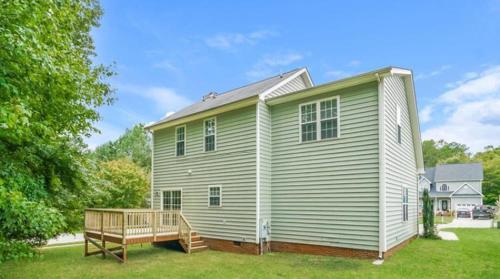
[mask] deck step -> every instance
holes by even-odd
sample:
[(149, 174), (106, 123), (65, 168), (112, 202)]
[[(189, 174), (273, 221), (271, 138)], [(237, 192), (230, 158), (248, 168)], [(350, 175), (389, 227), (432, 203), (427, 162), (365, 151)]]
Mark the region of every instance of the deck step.
[(191, 247), (205, 246), (203, 245), (205, 245), (204, 241), (200, 240), (198, 241), (192, 241), (191, 243)]
[(191, 251), (192, 253), (199, 252), (203, 251), (208, 250), (208, 246), (204, 245), (201, 246), (191, 247)]
[(196, 236), (192, 236), (191, 240), (192, 242), (201, 241), (201, 237), (198, 235)]

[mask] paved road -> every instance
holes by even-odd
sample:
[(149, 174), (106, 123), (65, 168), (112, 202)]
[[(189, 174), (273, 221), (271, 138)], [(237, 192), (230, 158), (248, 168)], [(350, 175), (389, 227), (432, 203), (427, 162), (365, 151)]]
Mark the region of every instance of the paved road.
[(84, 241), (83, 234), (81, 233), (77, 233), (75, 234), (62, 234), (56, 238), (50, 239), (47, 244), (48, 246), (53, 245), (60, 245), (74, 243), (82, 242)]

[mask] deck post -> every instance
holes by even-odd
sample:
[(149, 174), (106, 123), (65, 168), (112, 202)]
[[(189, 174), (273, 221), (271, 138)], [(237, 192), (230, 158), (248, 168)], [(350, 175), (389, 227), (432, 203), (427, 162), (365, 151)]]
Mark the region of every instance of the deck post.
[(123, 244), (125, 245), (122, 245), (122, 256), (123, 262), (126, 262), (127, 260), (127, 244)]
[(84, 244), (85, 242), (84, 247), (84, 255), (85, 257), (88, 256), (88, 241), (86, 237), (85, 236)]
[(127, 230), (126, 221), (127, 219), (125, 215), (127, 214), (124, 212), (122, 212), (122, 245), (125, 245), (126, 243), (126, 234), (127, 236), (126, 232)]
[(103, 220), (104, 222), (104, 212), (100, 212), (100, 221), (101, 237), (102, 242), (104, 239), (104, 225)]
[[(100, 242), (102, 243), (102, 246), (105, 250), (106, 246), (106, 242), (104, 239)], [(102, 250), (102, 258), (106, 258), (106, 256), (104, 250)]]
[(154, 242), (156, 242), (156, 238), (157, 224), (157, 218), (156, 211), (153, 211), (153, 229), (152, 227), (153, 231), (153, 238)]

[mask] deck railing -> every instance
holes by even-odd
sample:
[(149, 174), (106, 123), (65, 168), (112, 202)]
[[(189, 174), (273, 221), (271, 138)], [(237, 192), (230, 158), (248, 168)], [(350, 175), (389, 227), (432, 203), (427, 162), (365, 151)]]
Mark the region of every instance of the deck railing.
[[(180, 211), (169, 211), (146, 209), (86, 209), (85, 214), (84, 231), (101, 234), (102, 238), (105, 235), (114, 235), (122, 237), (124, 240), (128, 237), (132, 237), (142, 235), (148, 235), (152, 236), (155, 242), (158, 234), (173, 233), (179, 232), (179, 239), (186, 239), (185, 243), (190, 245), (190, 237), (191, 227)], [(189, 232), (189, 239), (185, 235), (187, 225)]]

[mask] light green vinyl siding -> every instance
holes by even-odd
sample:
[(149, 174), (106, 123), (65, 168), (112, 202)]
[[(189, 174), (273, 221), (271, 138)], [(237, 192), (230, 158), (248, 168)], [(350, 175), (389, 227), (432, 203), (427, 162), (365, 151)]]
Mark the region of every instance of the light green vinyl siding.
[[(195, 230), (199, 232), (203, 237), (252, 242), (256, 242), (256, 106), (252, 106), (216, 115), (217, 128), (216, 135), (216, 151), (203, 152), (203, 120), (194, 121), (186, 123), (186, 156), (175, 157), (174, 128), (167, 128), (156, 131), (154, 137), (154, 191), (170, 189), (182, 189), (182, 211)], [(220, 185), (222, 189), (222, 207), (208, 207), (208, 185)], [(161, 202), (159, 197), (154, 197), (154, 208), (160, 208)]]
[(259, 131), (260, 141), (260, 152), (259, 156), (260, 160), (260, 209), (260, 218), (259, 225), (266, 219), (271, 224), (271, 121), (270, 108), (263, 102), (259, 102), (258, 105), (260, 132)]
[[(407, 96), (405, 92), (404, 82), (402, 78), (398, 76), (390, 76), (384, 78), (384, 121), (385, 125), (384, 130), (385, 174), (386, 208), (386, 232), (387, 250), (417, 233), (417, 171), (408, 106)], [(409, 187), (409, 192), (408, 221), (403, 222), (402, 215), (402, 186)], [(402, 136), (402, 144), (397, 143), (397, 106), (399, 105), (401, 112)]]
[[(291, 242), (374, 250), (378, 249), (379, 164), (378, 145), (378, 86), (376, 82), (276, 105), (271, 107), (272, 133), (272, 241)], [(315, 142), (299, 143), (299, 104), (331, 97), (340, 95), (340, 138)]]

